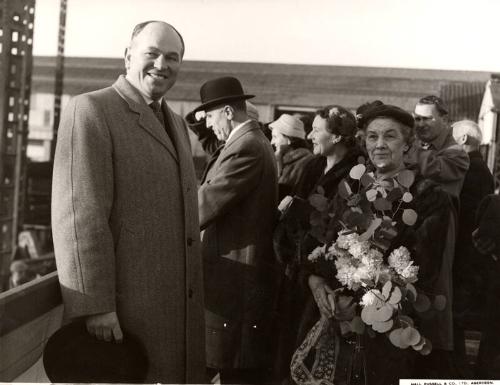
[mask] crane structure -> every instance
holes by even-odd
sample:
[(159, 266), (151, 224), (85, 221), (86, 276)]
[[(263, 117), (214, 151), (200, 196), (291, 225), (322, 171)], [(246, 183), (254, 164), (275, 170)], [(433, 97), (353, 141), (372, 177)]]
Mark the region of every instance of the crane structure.
[(26, 152), (28, 132), (28, 122), (30, 105), (33, 37), (35, 9), (35, 0), (0, 0), (0, 291), (5, 290), (9, 274), (9, 268), (13, 252), (17, 243), (17, 235), (23, 220), (27, 157)]

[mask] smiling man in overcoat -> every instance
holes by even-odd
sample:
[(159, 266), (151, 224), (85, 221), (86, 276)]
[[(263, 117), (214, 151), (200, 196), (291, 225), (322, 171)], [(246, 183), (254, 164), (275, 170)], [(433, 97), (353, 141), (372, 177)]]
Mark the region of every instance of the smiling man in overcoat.
[(203, 290), (195, 174), (185, 122), (166, 105), (165, 94), (175, 83), (184, 52), (184, 43), (178, 31), (166, 22), (143, 22), (135, 28), (125, 56), (126, 72), (111, 87), (74, 97), (65, 109), (60, 125), (54, 164), (52, 207), (52, 218), (55, 253), (67, 318), (84, 318), (89, 332), (97, 338), (112, 343), (121, 341), (124, 331), (135, 335), (144, 346), (150, 364), (145, 383), (200, 383), (205, 381)]
[(272, 353), (272, 329), (278, 280), (278, 268), (272, 251), (272, 237), (277, 211), (277, 172), (272, 147), (257, 123), (249, 118), (246, 112), (245, 100), (253, 96), (244, 94), (241, 83), (234, 77), (223, 77), (206, 82), (200, 90), (202, 104), (194, 111), (206, 111), (206, 126), (212, 128), (218, 139), (225, 142), (209, 163), (198, 192), (201, 230), (205, 230), (202, 239), (202, 252), (204, 265), (207, 339), (207, 365), (220, 374), (222, 383), (263, 383), (271, 365)]

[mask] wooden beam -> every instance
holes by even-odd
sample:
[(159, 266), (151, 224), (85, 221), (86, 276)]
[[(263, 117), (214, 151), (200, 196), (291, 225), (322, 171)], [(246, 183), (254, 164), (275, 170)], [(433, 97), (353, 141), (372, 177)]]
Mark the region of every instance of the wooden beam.
[(1, 337), (48, 312), (62, 303), (62, 297), (56, 271), (33, 281), (7, 291), (0, 294), (0, 337)]

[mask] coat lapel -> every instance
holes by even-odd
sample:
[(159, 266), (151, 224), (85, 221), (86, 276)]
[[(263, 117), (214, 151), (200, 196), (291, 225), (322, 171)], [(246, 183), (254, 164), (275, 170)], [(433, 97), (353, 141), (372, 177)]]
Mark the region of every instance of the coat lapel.
[[(120, 75), (117, 81), (112, 86), (127, 103), (131, 111), (139, 115), (138, 118), (138, 125), (158, 141), (167, 149), (174, 159), (178, 162), (178, 158), (176, 150), (171, 140), (151, 109), (146, 104), (143, 98), (135, 88), (126, 80), (124, 75)], [(167, 114), (167, 120), (170, 125), (172, 121), (171, 114)], [(172, 123), (172, 131), (177, 131), (175, 127)], [(173, 135), (177, 138), (173, 140), (178, 140), (177, 136), (177, 132)]]

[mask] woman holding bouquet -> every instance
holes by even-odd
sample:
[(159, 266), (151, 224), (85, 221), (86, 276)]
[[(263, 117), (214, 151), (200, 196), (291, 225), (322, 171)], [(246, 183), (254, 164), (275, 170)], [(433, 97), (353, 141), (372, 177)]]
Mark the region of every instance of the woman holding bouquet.
[[(443, 260), (443, 248), (451, 212), (451, 200), (436, 184), (420, 177), (403, 162), (403, 155), (409, 147), (414, 123), (412, 115), (397, 107), (378, 103), (365, 108), (357, 123), (365, 130), (366, 149), (374, 172), (369, 172), (362, 163), (349, 170), (349, 177), (343, 180), (335, 197), (326, 204), (318, 196), (311, 200), (316, 205), (315, 227), (308, 233), (318, 235), (324, 246), (316, 248), (310, 255), (309, 276), (308, 280), (314, 299), (323, 319), (338, 319), (333, 324), (342, 326), (334, 339), (338, 342), (335, 359), (319, 362), (326, 359), (316, 355), (314, 364), (302, 354), (296, 354), (292, 367), (292, 376), (298, 384), (305, 382), (307, 376), (315, 376), (311, 369), (320, 376), (329, 375), (325, 380), (335, 384), (356, 383), (388, 385), (399, 383), (399, 378), (426, 377), (425, 373), (414, 373), (415, 350), (428, 355), (433, 343), (439, 343), (450, 335), (451, 317), (451, 261)], [(342, 237), (361, 240), (349, 245), (333, 242), (341, 229)], [(423, 315), (410, 319), (417, 313), (408, 307), (417, 279), (418, 301), (416, 291), (413, 300), (415, 308)], [(441, 311), (433, 315), (428, 309), (429, 296)], [(384, 291), (375, 288), (385, 281)], [(325, 339), (319, 338), (317, 344), (325, 344)], [(356, 260), (347, 267), (344, 261)], [(356, 343), (351, 345), (354, 340), (348, 336), (357, 336)], [(444, 306), (443, 297), (449, 300)], [(306, 345), (307, 339), (297, 353)], [(327, 218), (323, 222), (316, 218)], [(365, 338), (367, 334), (375, 338)], [(325, 367), (336, 368), (329, 371)]]
[[(309, 235), (309, 214), (311, 210), (306, 198), (320, 189), (329, 199), (335, 196), (339, 182), (345, 177), (353, 166), (358, 163), (358, 159), (363, 153), (356, 144), (356, 120), (353, 114), (342, 106), (332, 105), (320, 109), (316, 113), (312, 126), (312, 130), (307, 137), (313, 144), (314, 157), (304, 166), (302, 176), (292, 194), (284, 198), (280, 205), (282, 212), (282, 218), (275, 231), (274, 241), (276, 253), (286, 269), (286, 276), (282, 285), (280, 306), (281, 310), (280, 341), (277, 353), (276, 377), (283, 378), (288, 376), (291, 356), (309, 329), (318, 318), (317, 308), (307, 285), (307, 278), (300, 274), (299, 267), (312, 249), (318, 245), (319, 241)], [(299, 327), (302, 320), (312, 320)], [(302, 317), (304, 312), (313, 316)]]

